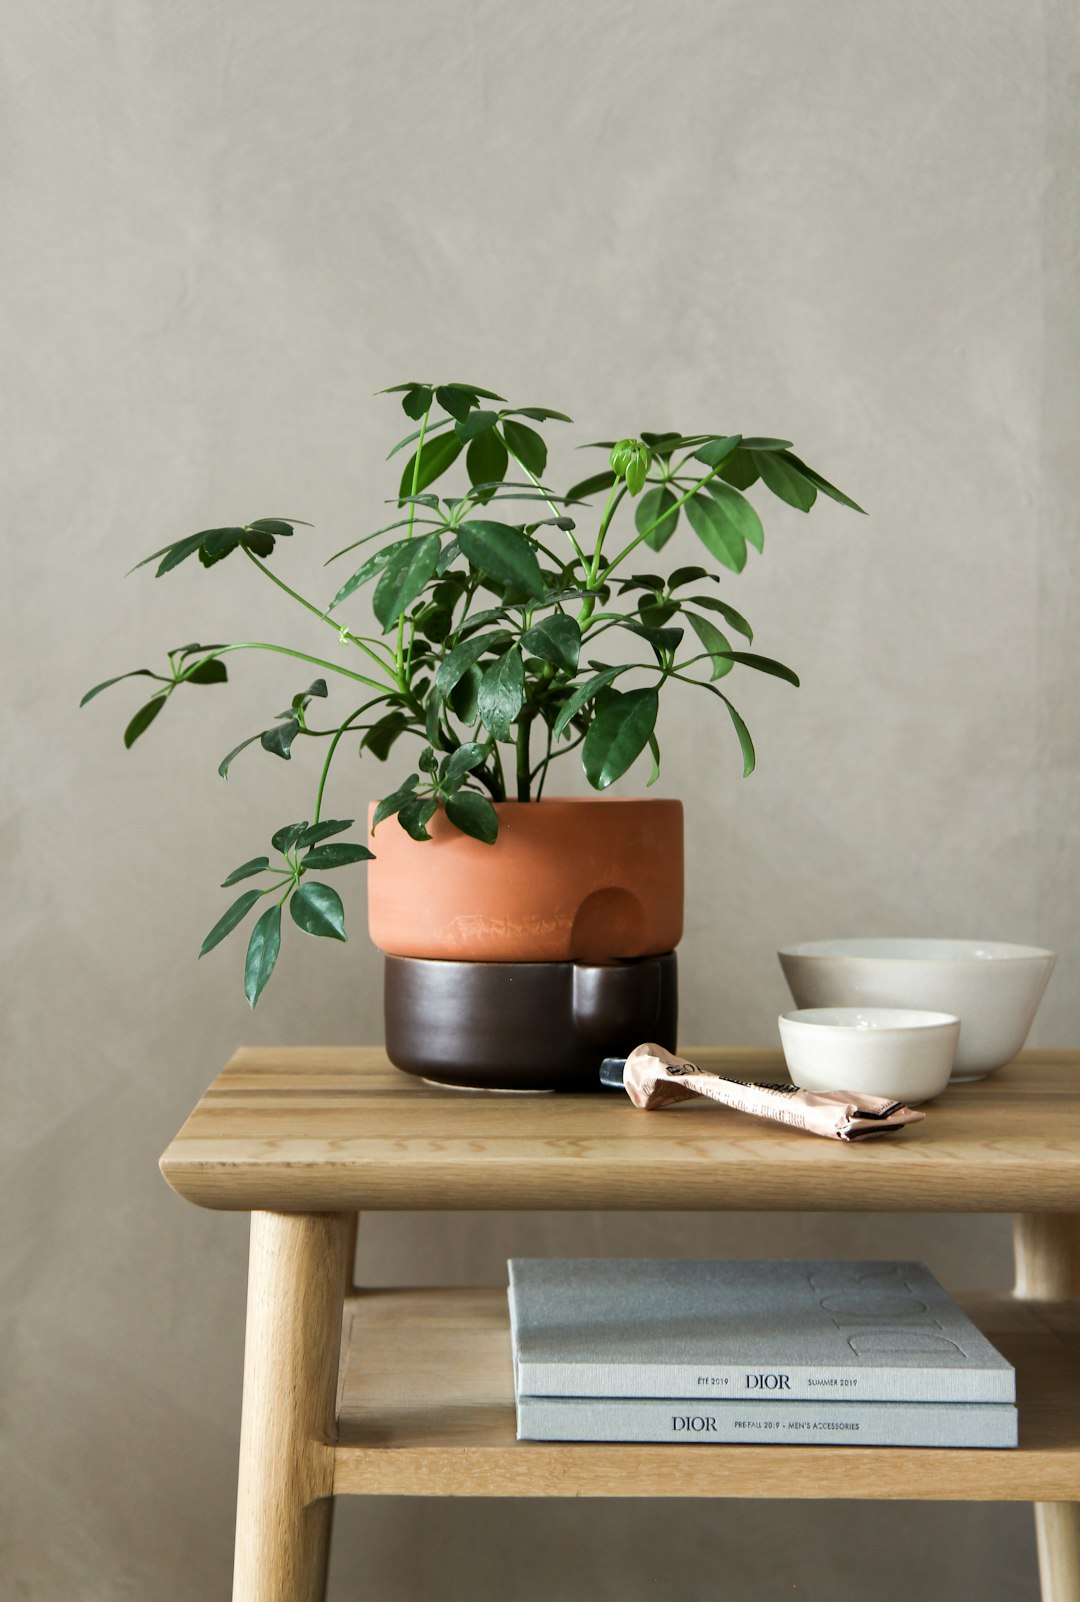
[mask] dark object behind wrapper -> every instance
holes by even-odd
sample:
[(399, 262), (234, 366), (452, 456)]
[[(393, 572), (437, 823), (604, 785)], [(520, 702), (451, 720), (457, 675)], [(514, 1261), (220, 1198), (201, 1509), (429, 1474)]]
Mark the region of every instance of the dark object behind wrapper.
[(675, 1050), (677, 1031), (677, 958), (669, 954), (610, 964), (457, 962), (391, 957), (385, 959), (385, 1039), (389, 1058), (399, 1069), (439, 1082), (478, 1089), (597, 1091), (599, 1063), (607, 1056), (625, 1056), (644, 1038)]

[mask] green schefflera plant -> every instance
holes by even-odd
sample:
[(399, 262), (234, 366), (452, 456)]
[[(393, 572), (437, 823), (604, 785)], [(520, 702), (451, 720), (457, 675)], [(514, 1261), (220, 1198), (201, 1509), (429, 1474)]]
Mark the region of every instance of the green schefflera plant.
[[(220, 775), (251, 744), (286, 762), (307, 740), (325, 744), (310, 820), (285, 824), (271, 838), (276, 857), (256, 856), (228, 874), (223, 886), (259, 878), (235, 900), (203, 941), (200, 956), (213, 948), (265, 901), (249, 938), (244, 989), (253, 1007), (276, 965), (284, 906), (307, 934), (345, 940), (342, 898), (320, 875), (373, 857), (367, 845), (339, 839), (355, 821), (321, 817), (328, 776), (344, 740), (384, 762), (403, 738), (420, 742), (415, 768), (376, 808), (375, 825), (393, 816), (414, 840), (429, 840), (428, 825), (440, 806), (452, 826), (488, 844), (498, 837), (497, 801), (540, 801), (552, 762), (577, 750), (590, 786), (604, 792), (648, 749), (653, 783), (661, 770), (656, 727), (660, 694), (671, 683), (690, 685), (716, 699), (734, 727), (746, 776), (756, 763), (750, 732), (721, 684), (738, 665), (799, 684), (790, 667), (731, 642), (754, 640), (750, 624), (716, 589), (764, 545), (762, 522), (746, 492), (757, 484), (804, 513), (821, 494), (859, 512), (857, 504), (794, 454), (789, 441), (724, 433), (647, 433), (597, 445), (608, 455), (605, 468), (560, 493), (546, 483), (548, 448), (536, 425), (571, 422), (565, 414), (539, 406), (509, 407), (503, 397), (476, 385), (410, 382), (391, 388), (415, 427), (388, 455), (409, 451), (388, 523), (335, 551), (329, 562), (368, 549), (334, 595), (323, 604), (302, 595), (268, 565), (280, 541), (309, 526), (294, 517), (268, 517), (182, 537), (145, 558), (161, 577), (194, 556), (205, 569), (236, 555), (334, 634), (334, 655), (324, 658), (266, 640), (184, 646), (168, 652), (165, 669), (139, 668), (93, 687), (81, 704), (124, 679), (145, 677), (158, 686), (123, 731), (128, 748), (148, 730), (181, 686), (225, 683), (230, 653), (258, 650), (292, 658), (321, 673), (265, 727), (244, 739), (220, 761)], [(665, 575), (636, 568), (639, 556), (663, 551), (685, 522), (707, 564), (679, 566)], [(330, 675), (361, 702), (320, 727), (315, 705), (328, 700)], [(367, 590), (379, 632), (342, 620)], [(432, 486), (464, 467), (457, 492), (439, 494)], [(613, 532), (624, 501), (633, 504), (632, 528)]]

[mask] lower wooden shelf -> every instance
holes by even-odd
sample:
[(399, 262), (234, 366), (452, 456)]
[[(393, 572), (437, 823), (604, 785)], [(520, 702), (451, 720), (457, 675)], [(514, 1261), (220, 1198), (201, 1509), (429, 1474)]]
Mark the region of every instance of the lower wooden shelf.
[(1026, 1302), (1006, 1295), (960, 1298), (972, 1319), (1017, 1368), (1021, 1445), (1015, 1451), (905, 1448), (523, 1443), (515, 1439), (514, 1402), (505, 1289), (367, 1290), (347, 1299), (339, 1387), (339, 1437), (335, 1452), (334, 1494), (450, 1496), (615, 1496), (1080, 1501), (1080, 1303)]

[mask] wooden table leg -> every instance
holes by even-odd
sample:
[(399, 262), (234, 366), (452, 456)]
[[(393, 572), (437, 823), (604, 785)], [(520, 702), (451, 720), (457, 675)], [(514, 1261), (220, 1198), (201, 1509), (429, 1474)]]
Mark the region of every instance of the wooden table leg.
[[(1015, 1293), (1029, 1299), (1061, 1300), (1080, 1297), (1080, 1217), (1068, 1214), (1017, 1214), (1014, 1219)], [(1076, 1502), (1035, 1503), (1042, 1602), (1076, 1602), (1080, 1596), (1080, 1503)]]
[(332, 1503), (336, 1389), (343, 1303), (347, 1273), (345, 1256), (351, 1215), (252, 1213), (233, 1597), (234, 1602), (322, 1602), (325, 1591)]

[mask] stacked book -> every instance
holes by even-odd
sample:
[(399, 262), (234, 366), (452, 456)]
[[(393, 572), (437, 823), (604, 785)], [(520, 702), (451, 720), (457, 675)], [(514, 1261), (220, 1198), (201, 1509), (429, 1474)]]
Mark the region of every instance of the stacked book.
[(921, 1263), (907, 1262), (659, 1260), (647, 1259), (515, 1259), (508, 1264), (518, 1439), (554, 1441), (823, 1444), (946, 1447), (1016, 1447), (1015, 1372)]

